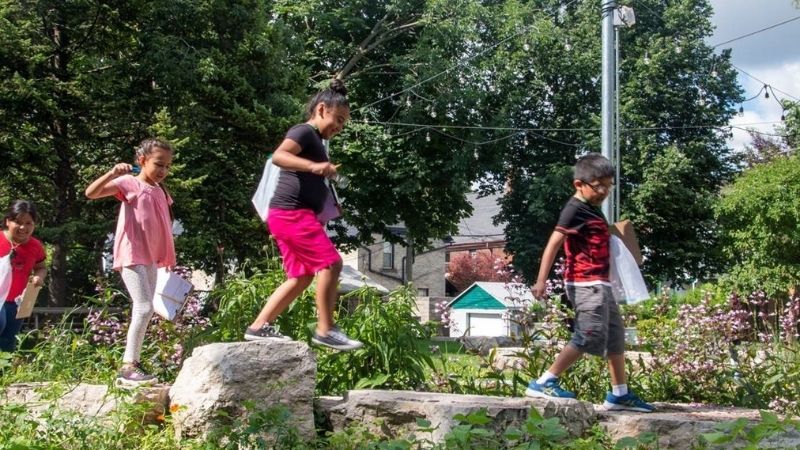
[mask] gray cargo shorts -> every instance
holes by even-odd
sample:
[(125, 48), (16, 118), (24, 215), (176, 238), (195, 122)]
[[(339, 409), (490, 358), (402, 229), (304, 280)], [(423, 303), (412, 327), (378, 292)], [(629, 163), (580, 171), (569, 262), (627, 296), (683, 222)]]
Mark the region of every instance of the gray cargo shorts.
[(566, 285), (566, 294), (575, 307), (574, 333), (570, 342), (580, 351), (597, 356), (605, 357), (609, 354), (620, 354), (624, 352), (624, 325), (610, 286), (599, 284), (588, 286), (582, 286)]

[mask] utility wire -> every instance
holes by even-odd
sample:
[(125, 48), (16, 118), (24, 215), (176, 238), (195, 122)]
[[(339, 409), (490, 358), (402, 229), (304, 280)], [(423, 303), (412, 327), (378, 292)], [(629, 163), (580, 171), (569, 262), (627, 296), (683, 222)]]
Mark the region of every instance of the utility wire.
[(800, 19), (800, 15), (795, 17), (770, 26), (751, 32), (717, 44), (712, 46), (712, 49), (720, 46), (726, 44), (758, 34), (760, 33)]
[(775, 90), (796, 101), (800, 101), (800, 98), (796, 97), (795, 96), (784, 91), (776, 87), (772, 84), (764, 81), (747, 72), (746, 71), (731, 63), (731, 66), (743, 74), (765, 85), (769, 85)]
[[(418, 82), (413, 85), (395, 93), (377, 100), (364, 106), (359, 107), (356, 111), (362, 111), (381, 102), (385, 101), (412, 90), (449, 72), (459, 67), (473, 59), (484, 54), (506, 42), (516, 37), (528, 32), (532, 28), (536, 28), (534, 24), (525, 27), (520, 31), (499, 41), (492, 45), (475, 54), (457, 62), (450, 67), (440, 72)], [(562, 10), (579, 0), (571, 0), (570, 2), (560, 7)]]

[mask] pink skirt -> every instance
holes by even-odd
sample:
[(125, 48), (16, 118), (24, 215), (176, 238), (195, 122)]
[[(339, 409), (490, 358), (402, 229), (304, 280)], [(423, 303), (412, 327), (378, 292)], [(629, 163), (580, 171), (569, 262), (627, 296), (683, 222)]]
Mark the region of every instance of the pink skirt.
[(309, 209), (286, 210), (269, 208), (267, 223), (270, 232), (277, 242), (283, 261), (284, 270), (289, 278), (297, 278), (305, 276), (313, 276), (319, 271), (329, 267), (342, 260), (321, 223), (317, 220), (313, 211)]

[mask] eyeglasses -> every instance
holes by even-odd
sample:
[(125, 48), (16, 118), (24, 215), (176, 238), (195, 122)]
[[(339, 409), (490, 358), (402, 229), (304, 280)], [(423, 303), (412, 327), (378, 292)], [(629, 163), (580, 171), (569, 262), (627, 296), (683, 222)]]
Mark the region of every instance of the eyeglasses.
[(589, 187), (596, 193), (606, 193), (611, 191), (615, 186), (614, 184), (606, 185), (602, 184), (594, 185), (588, 182), (581, 180), (585, 185)]

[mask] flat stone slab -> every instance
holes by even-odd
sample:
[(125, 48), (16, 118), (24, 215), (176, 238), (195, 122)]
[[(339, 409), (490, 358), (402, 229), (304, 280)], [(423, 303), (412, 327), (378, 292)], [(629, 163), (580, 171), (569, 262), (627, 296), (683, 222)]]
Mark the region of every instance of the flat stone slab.
[[(601, 406), (595, 404), (595, 410), (600, 424), (615, 441), (625, 437), (635, 437), (644, 432), (652, 432), (658, 435), (659, 448), (680, 449), (691, 449), (697, 446), (701, 434), (715, 431), (714, 427), (719, 423), (732, 421), (743, 418), (756, 423), (760, 421), (760, 414), (758, 410), (697, 404), (654, 403), (657, 409), (654, 413), (643, 413), (623, 411), (607, 411)], [(796, 448), (800, 443), (800, 433), (796, 430), (764, 440), (758, 448)], [(726, 448), (742, 448), (744, 443), (730, 443)]]
[(99, 417), (106, 416), (123, 404), (138, 403), (150, 403), (153, 407), (146, 412), (143, 418), (144, 423), (156, 423), (162, 421), (169, 403), (168, 399), (169, 385), (159, 385), (131, 390), (111, 389), (108, 385), (80, 384), (72, 386), (60, 383), (39, 382), (11, 384), (5, 389), (0, 397), (0, 403), (7, 404), (19, 404), (27, 406), (34, 416), (51, 409), (54, 405), (57, 409), (73, 411), (86, 416)]
[(436, 429), (429, 438), (435, 442), (441, 442), (445, 436), (457, 423), (453, 418), (458, 414), (468, 415), (485, 407), (488, 416), (494, 419), (493, 426), (501, 430), (524, 423), (531, 408), (535, 408), (544, 418), (558, 417), (573, 435), (581, 435), (596, 422), (596, 416), (591, 403), (569, 399), (520, 398), (432, 393), (408, 391), (354, 390), (348, 392), (345, 397), (321, 397), (318, 402), (318, 408), (334, 431), (339, 431), (356, 422), (365, 424), (376, 434), (390, 438), (401, 438), (417, 431), (416, 419), (426, 419)]

